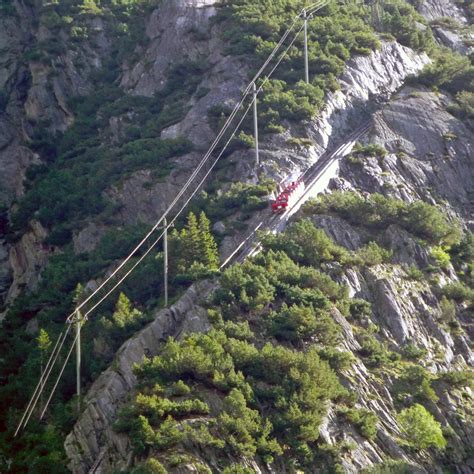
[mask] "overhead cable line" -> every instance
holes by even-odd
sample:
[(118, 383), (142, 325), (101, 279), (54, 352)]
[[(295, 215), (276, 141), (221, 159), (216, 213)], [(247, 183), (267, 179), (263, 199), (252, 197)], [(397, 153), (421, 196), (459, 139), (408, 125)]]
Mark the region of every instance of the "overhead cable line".
[[(85, 317), (93, 311), (123, 282), (148, 255), (159, 242), (163, 236), (166, 230), (170, 228), (184, 210), (203, 184), (235, 136), (246, 117), (254, 101), (250, 101), (244, 113), (237, 124), (232, 134), (225, 144), (223, 148), (190, 197), (189, 197), (175, 216), (165, 229), (127, 273), (116, 284), (107, 294), (85, 313)], [(61, 377), (72, 353), (73, 348), (78, 338), (78, 334), (76, 334), (68, 354), (63, 364), (59, 375), (39, 419), (42, 419), (47, 409)], [(301, 27), (290, 44), (281, 56), (279, 60), (268, 75), (264, 79), (257, 91), (257, 93), (261, 92), (265, 84), (270, 78), (282, 61), (295, 42), (299, 33), (304, 29)]]
[[(269, 56), (244, 91), (241, 99), (225, 122), (217, 136), (197, 167), (188, 179), (186, 183), (158, 221), (141, 241), (120, 264), (85, 300), (81, 302), (67, 318), (66, 322), (71, 323), (75, 314), (115, 277), (119, 271), (123, 268), (144, 245), (168, 215), (190, 186), (193, 181), (214, 152), (218, 144), (231, 125), (252, 89), (255, 83), (275, 56), (295, 27), (298, 20), (302, 18), (304, 10), (295, 17), (292, 24), (286, 31)], [(159, 242), (165, 233), (174, 223), (200, 188), (225, 151), (243, 122), (253, 102), (251, 101), (227, 142), (198, 185), (165, 229), (133, 266), (99, 301), (84, 313), (84, 320), (87, 320), (88, 315), (98, 307), (136, 268)], [(48, 380), (69, 332), (71, 325), (69, 323), (67, 329), (59, 335), (54, 348), (27, 407), (15, 432), (15, 437), (21, 428), (26, 426), (35, 408)], [(257, 93), (261, 92), (263, 87), (280, 64), (304, 27), (303, 25), (297, 32), (290, 44), (280, 57), (277, 63), (259, 86)], [(72, 346), (65, 360), (46, 404), (40, 417), (43, 417), (54, 393), (72, 352), (72, 348), (77, 340), (77, 334)], [(306, 14), (313, 14), (328, 3), (328, 0), (322, 0), (306, 8)]]

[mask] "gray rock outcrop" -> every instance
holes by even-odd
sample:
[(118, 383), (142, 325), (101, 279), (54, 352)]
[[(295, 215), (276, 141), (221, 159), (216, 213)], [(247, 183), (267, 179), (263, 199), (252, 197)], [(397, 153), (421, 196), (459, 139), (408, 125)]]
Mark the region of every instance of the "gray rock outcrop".
[(85, 408), (73, 430), (68, 436), (65, 443), (66, 452), (70, 462), (69, 468), (76, 473), (87, 473), (94, 464), (97, 473), (110, 472), (118, 467), (126, 469), (130, 448), (127, 438), (114, 431), (113, 425), (121, 405), (127, 400), (136, 383), (136, 377), (133, 372), (133, 366), (142, 361), (144, 357), (152, 357), (159, 352), (160, 345), (169, 337), (177, 337), (188, 332), (202, 332), (208, 330), (207, 313), (201, 304), (214, 287), (209, 282), (202, 282), (189, 288), (179, 301), (168, 309), (161, 310), (156, 315), (154, 321), (126, 342), (118, 351), (112, 364), (91, 386), (84, 401)]

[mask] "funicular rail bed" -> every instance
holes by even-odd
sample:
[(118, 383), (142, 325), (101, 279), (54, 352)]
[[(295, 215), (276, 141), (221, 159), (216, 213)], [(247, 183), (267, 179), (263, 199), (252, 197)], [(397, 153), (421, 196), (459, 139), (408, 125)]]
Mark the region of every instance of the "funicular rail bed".
[(271, 215), (270, 210), (266, 211), (268, 213), (267, 217), (260, 221), (248, 235), (237, 247), (233, 253), (222, 263), (221, 268), (222, 269), (234, 263), (241, 263), (248, 257), (253, 255), (258, 252), (260, 245), (260, 234), (265, 233), (276, 232), (283, 229), (290, 216), (296, 212), (309, 198), (315, 195), (314, 189), (325, 178), (325, 174), (341, 157), (350, 152), (356, 141), (362, 136), (369, 131), (372, 126), (371, 118), (351, 133), (341, 142), (335, 147), (324, 152), (317, 161), (302, 174), (299, 179), (304, 185), (304, 190), (299, 197), (289, 204), (289, 206), (281, 213)]

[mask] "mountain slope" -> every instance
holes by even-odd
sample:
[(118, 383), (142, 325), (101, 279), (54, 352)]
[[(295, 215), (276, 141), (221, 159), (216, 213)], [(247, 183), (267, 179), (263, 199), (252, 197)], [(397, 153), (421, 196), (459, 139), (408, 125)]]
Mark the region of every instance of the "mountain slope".
[[(160, 215), (191, 173), (256, 66), (260, 64), (290, 16), (302, 6), (300, 1), (287, 1), (264, 6), (243, 0), (224, 6), (212, 1), (184, 1), (171, 2), (69, 2), (59, 5), (11, 3), (4, 25), (22, 25), (7, 49), (14, 61), (5, 63), (6, 108), (0, 119), (6, 123), (8, 144), (1, 152), (2, 163), (15, 168), (5, 185), (2, 233), (2, 279), (6, 304), (11, 305), (3, 326), (2, 401), (13, 406), (23, 406), (29, 394), (16, 395), (22, 382), (33, 379), (41, 361), (36, 342), (39, 326), (54, 336), (73, 303), (74, 289), (80, 281), (90, 290), (98, 287), (103, 273), (111, 269)], [(268, 217), (265, 199), (267, 184), (258, 185), (259, 175), (279, 181), (290, 173), (301, 172), (371, 115), (374, 126), (351, 155), (340, 160), (331, 189), (360, 191), (365, 195), (376, 192), (408, 202), (418, 198), (441, 207), (464, 231), (469, 227), (472, 193), (472, 126), (460, 83), (467, 84), (473, 69), (453, 58), (453, 79), (462, 67), (466, 74), (452, 84), (439, 83), (443, 93), (436, 95), (418, 84), (394, 94), (410, 74), (417, 74), (429, 60), (422, 47), (430, 51), (436, 78), (445, 77), (432, 48), (431, 34), (411, 7), (401, 2), (387, 6), (383, 36), (377, 39), (369, 9), (328, 6), (310, 25), (311, 88), (297, 82), (302, 76), (301, 48), (295, 48), (259, 99), (262, 167), (254, 167), (250, 122), (218, 166), (206, 193), (193, 203), (194, 210), (205, 209), (213, 222), (225, 258), (259, 221)], [(351, 371), (340, 374), (343, 384), (359, 395), (356, 406), (332, 407), (320, 428), (322, 441), (314, 449), (328, 467), (338, 465), (351, 472), (400, 456), (427, 469), (445, 463), (466, 469), (470, 430), (448, 413), (454, 408), (464, 411), (468, 389), (459, 389), (451, 406), (445, 398), (444, 389), (453, 369), (464, 368), (471, 358), (467, 341), (469, 303), (442, 298), (441, 287), (460, 278), (469, 283), (469, 269), (458, 262), (470, 254), (448, 250), (452, 242), (425, 242), (394, 225), (374, 232), (317, 212), (311, 219), (338, 243), (352, 250), (372, 239), (394, 252), (390, 262), (367, 265), (358, 263), (343, 276), (324, 267), (337, 282), (349, 286), (351, 295), (371, 301), (373, 310), (361, 323), (333, 313), (343, 346), (355, 355)], [(178, 304), (169, 322), (169, 312), (159, 313), (162, 286), (161, 257), (158, 252), (123, 289), (142, 313), (135, 326), (125, 330), (109, 327), (114, 304), (109, 303), (86, 328), (84, 383), (91, 389), (86, 406), (65, 446), (74, 471), (81, 472), (97, 463), (103, 471), (141, 463), (144, 453), (134, 457), (127, 436), (113, 431), (118, 409), (137, 379), (131, 372), (132, 361), (160, 352), (164, 336), (188, 330), (207, 331), (210, 323), (191, 289)], [(435, 374), (449, 371), (447, 376), (421, 374), (435, 389), (442, 402), (426, 405), (440, 422), (460, 432), (451, 437), (449, 447), (460, 445), (443, 458), (430, 451), (415, 455), (397, 440), (396, 412), (402, 408), (392, 389), (410, 364), (404, 351), (406, 345), (415, 354), (428, 353), (424, 366)], [(70, 401), (73, 372), (68, 370), (48, 420), (56, 440), (73, 427), (77, 417)], [(366, 406), (381, 418), (376, 440), (365, 441), (346, 424), (364, 413)], [(449, 3), (431, 2), (418, 9), (431, 21), (435, 12), (456, 10), (457, 21), (464, 22), (463, 11)], [(359, 350), (366, 338), (383, 361), (374, 374)], [(238, 464), (241, 455), (213, 452), (210, 468), (218, 471), (231, 459)], [(150, 320), (156, 321), (135, 339), (126, 343), (115, 363), (98, 378), (122, 343)], [(28, 464), (27, 445), (35, 458), (32, 439), (8, 448), (19, 452), (18, 466)], [(371, 403), (366, 391), (380, 391), (380, 376), (390, 388), (378, 406)], [(175, 278), (172, 297), (179, 298), (187, 284)], [(185, 444), (183, 450), (207, 463), (206, 454)], [(261, 456), (256, 458), (252, 469), (269, 469)], [(15, 411), (1, 422), (12, 431)], [(47, 462), (60, 462), (60, 445)], [(207, 398), (207, 388), (196, 386), (196, 396)], [(270, 340), (264, 331), (255, 336), (259, 344)], [(456, 317), (437, 322), (439, 311)], [(424, 84), (433, 85), (433, 76), (423, 75)], [(18, 16), (22, 11), (32, 27)], [(420, 278), (415, 266), (427, 272)], [(289, 457), (302, 463), (300, 454)], [(440, 346), (448, 355), (440, 359)], [(234, 203), (246, 203), (240, 211)], [(415, 273), (422, 282), (412, 282)]]

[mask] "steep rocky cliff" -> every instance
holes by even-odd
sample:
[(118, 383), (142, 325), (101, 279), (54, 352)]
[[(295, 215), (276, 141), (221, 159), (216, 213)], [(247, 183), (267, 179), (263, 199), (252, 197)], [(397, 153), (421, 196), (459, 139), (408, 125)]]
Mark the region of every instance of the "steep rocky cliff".
[[(71, 34), (64, 25), (55, 24), (49, 13), (48, 5), (43, 6), (41, 2), (7, 1), (0, 15), (0, 49), (2, 53), (0, 68), (0, 89), (4, 103), (0, 115), (0, 165), (2, 169), (0, 180), (0, 206), (10, 208), (24, 194), (25, 172), (33, 164), (41, 164), (40, 157), (30, 145), (38, 128), (54, 133), (64, 131), (73, 123), (73, 115), (67, 102), (71, 97), (88, 93), (91, 89), (90, 73), (100, 67), (109, 50), (109, 42), (104, 32), (104, 25), (100, 19), (85, 20), (86, 28), (94, 30), (94, 35), (82, 41), (80, 48), (71, 48), (58, 52), (49, 52), (47, 46), (57, 42), (67, 42), (71, 40)], [(2, 261), (2, 267), (8, 275), (0, 287), (0, 307), (14, 299), (22, 289), (33, 289), (36, 285), (39, 273), (51, 252), (43, 246), (45, 234), (40, 225), (33, 222), (31, 228), (19, 241), (12, 245), (5, 245), (5, 257)]]
[[(63, 149), (64, 162), (79, 155), (67, 134), (85, 119), (77, 105), (81, 96), (91, 97), (98, 86), (96, 76), (113, 56), (116, 60), (110, 109), (98, 109), (97, 136), (100, 146), (85, 144), (99, 154), (109, 147), (119, 157), (128, 142), (135, 139), (141, 126), (153, 140), (189, 140), (193, 147), (170, 157), (166, 164), (126, 168), (99, 191), (107, 206), (73, 219), (68, 229), (68, 255), (90, 255), (106, 269), (113, 264), (113, 257), (104, 264), (98, 256), (109, 231), (154, 223), (183, 185), (217, 132), (208, 111), (232, 108), (246, 84), (251, 70), (242, 57), (229, 54), (221, 24), (213, 20), (221, 5), (213, 0), (179, 0), (149, 5), (128, 41), (129, 57), (118, 56), (115, 41), (124, 24), (121, 10), (111, 15), (81, 9), (74, 17), (87, 33), (74, 40), (69, 23), (57, 23), (45, 4), (15, 0), (0, 21), (0, 104), (6, 98), (0, 110), (0, 165), (5, 172), (0, 177), (0, 311), (25, 291), (35, 290), (44, 280), (44, 270), (53, 255), (62, 256), (64, 249), (50, 238), (56, 226), (41, 224), (41, 210), (34, 211), (26, 226), (12, 232), (3, 214), (14, 215), (24, 193), (38, 182), (26, 175), (31, 164), (48, 167), (58, 164), (38, 141), (38, 133), (71, 146), (71, 156)], [(395, 223), (375, 232), (340, 215), (304, 209), (292, 217), (290, 224), (307, 217), (336, 243), (356, 253), (373, 239), (393, 253), (391, 261), (347, 269), (329, 268), (330, 277), (349, 290), (352, 299), (370, 301), (372, 309), (358, 318), (347, 319), (335, 308), (332, 315), (344, 335), (335, 349), (352, 353), (351, 366), (338, 373), (343, 385), (357, 396), (356, 410), (367, 409), (378, 416), (377, 435), (367, 440), (336, 404), (331, 404), (320, 428), (320, 440), (345, 472), (358, 472), (396, 459), (405, 462), (409, 472), (442, 472), (442, 464), (465, 474), (474, 469), (468, 448), (474, 443), (472, 427), (472, 388), (464, 381), (454, 387), (447, 382), (451, 373), (466, 371), (474, 362), (469, 340), (472, 336), (469, 303), (458, 301), (450, 305), (447, 318), (443, 287), (461, 281), (464, 270), (449, 263), (441, 266), (433, 255), (441, 251)], [(378, 51), (350, 58), (338, 78), (339, 88), (325, 95), (324, 105), (313, 120), (285, 121), (285, 131), (261, 137), (261, 168), (255, 169), (253, 150), (241, 148), (226, 157), (215, 190), (216, 197), (228, 191), (233, 181), (256, 185), (263, 175), (279, 182), (290, 174), (302, 173), (328, 149), (333, 149), (364, 123), (371, 123), (370, 130), (357, 136), (360, 148), (377, 145), (385, 150), (382, 156), (375, 153), (352, 153), (338, 160), (327, 188), (331, 191), (355, 191), (365, 196), (376, 193), (408, 203), (420, 200), (438, 206), (465, 231), (472, 227), (474, 194), (472, 120), (457, 117), (448, 111), (456, 99), (446, 92), (434, 92), (417, 84), (404, 85), (409, 76), (418, 74), (431, 60), (427, 56), (384, 36)], [(145, 459), (135, 454), (132, 438), (116, 429), (118, 413), (133, 401), (138, 382), (132, 366), (159, 353), (168, 336), (178, 339), (191, 332), (204, 333), (212, 327), (206, 312), (218, 282), (194, 284), (169, 310), (152, 310), (152, 322), (122, 345), (112, 364), (90, 385), (83, 409), (64, 445), (72, 472), (127, 472)], [(419, 363), (436, 394), (426, 403), (449, 439), (449, 454), (443, 459), (436, 450), (414, 450), (399, 440), (404, 436), (396, 417), (402, 402), (417, 400), (420, 395), (401, 390), (403, 365), (395, 363), (401, 359)], [(467, 13), (451, 1), (419, 1), (418, 10), (431, 23), (436, 40), (466, 55), (470, 51)], [(268, 218), (268, 209), (254, 212), (242, 227), (237, 214), (214, 226), (221, 235), (221, 257), (227, 258), (258, 221)], [(195, 460), (172, 468), (170, 472), (220, 472), (219, 459), (186, 442), (180, 449)], [(228, 462), (242, 463), (253, 472), (284, 472), (284, 467), (249, 455), (237, 459), (229, 454)], [(370, 338), (388, 360), (387, 367), (375, 367), (366, 347)], [(188, 66), (184, 95), (179, 94), (174, 70)], [(141, 120), (142, 104), (161, 111), (148, 122)], [(32, 323), (19, 329), (35, 336), (38, 325), (35, 309)], [(452, 17), (461, 27), (435, 23), (441, 17)], [(51, 45), (57, 37), (65, 47), (56, 52)], [(202, 397), (212, 406), (219, 403), (207, 392)], [(78, 272), (83, 279), (97, 276)], [(95, 279), (86, 284), (90, 288), (98, 285)]]
[[(340, 80), (342, 90), (328, 96), (323, 113), (314, 121), (262, 142), (263, 169), (278, 179), (295, 170), (302, 170), (315, 161), (324, 149), (336, 143), (363, 118), (374, 112), (374, 127), (368, 135), (359, 140), (384, 145), (390, 153), (382, 160), (370, 157), (362, 163), (341, 162), (339, 177), (330, 185), (334, 189), (357, 189), (369, 193), (378, 192), (404, 200), (423, 199), (431, 203), (440, 198), (447, 201), (455, 213), (465, 218), (469, 216), (468, 197), (472, 180), (470, 165), (472, 154), (470, 141), (471, 131), (444, 110), (449, 99), (423, 90), (406, 88), (391, 96), (400, 86), (406, 76), (418, 72), (428, 61), (427, 55), (418, 55), (394, 42), (383, 46), (381, 51), (366, 58), (357, 58), (349, 62)], [(410, 282), (405, 267), (396, 264), (392, 266), (381, 266), (347, 274), (341, 280), (350, 287), (351, 295), (371, 301), (375, 309), (373, 319), (364, 320), (365, 328), (375, 323), (389, 344), (400, 347), (409, 342), (425, 349), (433, 361), (430, 368), (434, 373), (473, 363), (465, 335), (454, 338), (436, 322), (439, 301), (428, 284)], [(395, 443), (400, 433), (395, 420), (392, 396), (370, 372), (357, 354), (361, 347), (352, 328), (340, 317), (345, 336), (343, 347), (357, 355), (357, 360), (347, 377), (350, 388), (360, 394), (371, 393), (371, 400), (363, 400), (361, 405), (379, 414), (383, 426), (376, 441), (368, 443), (330, 412), (320, 435), (327, 443), (335, 445), (343, 440), (356, 443), (357, 449), (342, 459), (346, 472), (353, 472), (381, 462), (388, 457), (405, 459), (421, 466), (430, 459), (408, 453)], [(65, 443), (73, 471), (82, 472), (93, 464), (106, 472), (113, 466), (122, 468), (131, 462), (128, 444), (117, 446), (122, 437), (109, 428), (130, 385), (108, 397), (106, 407), (98, 402), (104, 396), (99, 387), (112, 381), (122, 370), (120, 363), (102, 375), (89, 394), (90, 405)], [(429, 257), (410, 235), (395, 227), (390, 227), (384, 238), (389, 241), (400, 264), (429, 263)], [(356, 250), (365, 239), (357, 230), (335, 217), (318, 216), (314, 222), (340, 244)], [(173, 130), (196, 130), (196, 119), (202, 106), (199, 101)], [(232, 159), (240, 176), (252, 176), (251, 156), (239, 153)], [(442, 417), (453, 412), (453, 404), (460, 410), (466, 410), (466, 404), (456, 394), (455, 399), (444, 400), (438, 409)], [(473, 434), (460, 425), (455, 416), (448, 419), (463, 445), (469, 445)], [(152, 82), (143, 73), (134, 90), (152, 92), (159, 81)], [(302, 136), (311, 140), (310, 148), (295, 148), (286, 144), (292, 136)], [(136, 216), (134, 199), (123, 199), (121, 208), (131, 216)], [(138, 174), (128, 181), (126, 196), (135, 195)], [(239, 240), (237, 235), (224, 240), (223, 249), (232, 249)], [(140, 69), (139, 65), (127, 78), (127, 85)], [(102, 443), (96, 444), (97, 433), (103, 433)], [(148, 342), (140, 350), (141, 354), (150, 350)], [(395, 379), (388, 377), (385, 384), (393, 384)], [(212, 99), (207, 98), (205, 106), (213, 105)], [(439, 360), (440, 346), (446, 352)], [(225, 97), (231, 95), (226, 87)], [(444, 156), (451, 153), (451, 161)]]

